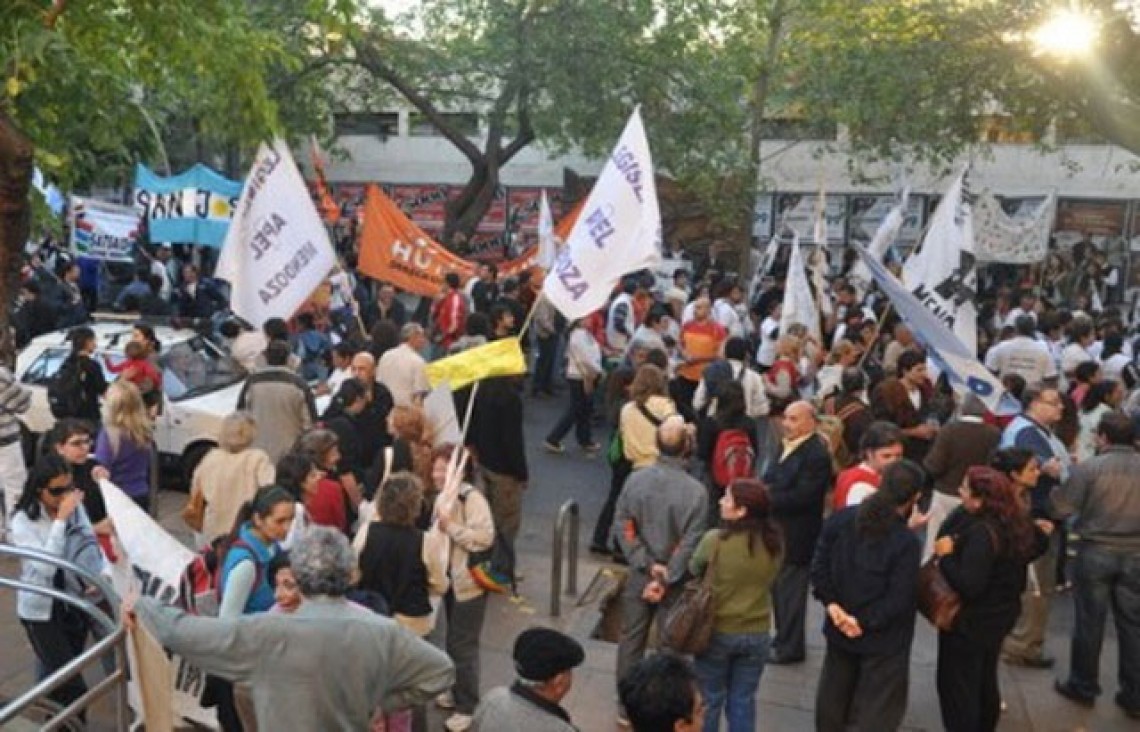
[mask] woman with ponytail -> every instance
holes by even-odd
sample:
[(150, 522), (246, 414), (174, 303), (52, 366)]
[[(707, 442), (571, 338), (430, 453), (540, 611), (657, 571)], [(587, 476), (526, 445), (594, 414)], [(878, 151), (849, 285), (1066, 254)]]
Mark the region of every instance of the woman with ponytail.
[[(219, 618), (235, 618), (245, 614), (267, 612), (275, 603), (275, 593), (268, 576), (269, 563), (279, 551), (278, 543), (286, 538), (294, 520), (295, 498), (286, 488), (274, 485), (262, 488), (239, 511), (233, 530), (224, 542), (218, 584), (220, 596)], [(258, 729), (248, 688), (223, 682), (218, 685), (219, 719), (224, 730), (238, 729), (247, 732)]]
[(945, 520), (934, 548), (942, 573), (961, 598), (962, 605), (953, 630), (940, 632), (937, 683), (944, 726), (950, 732), (983, 732), (995, 730), (1000, 713), (1000, 694), (996, 669), (1003, 639), (1012, 630), (1020, 612), (1020, 599), (1026, 585), (1027, 565), (1045, 551), (1048, 540), (1041, 528), (1035, 525), (1017, 487), (1002, 473), (990, 467), (976, 466), (968, 469), (960, 491), (963, 503)]
[(816, 729), (823, 732), (853, 729), (874, 732), (899, 729), (906, 711), (909, 680), (910, 650), (914, 635), (917, 583), (922, 544), (907, 524), (925, 481), (925, 473), (916, 463), (903, 459), (884, 468), (879, 487), (859, 504), (842, 510), (825, 522), (810, 568), (814, 595), (827, 608), (824, 629), (827, 648), (817, 692)]
[(727, 486), (719, 502), (720, 527), (706, 532), (690, 560), (690, 571), (697, 577), (711, 571), (715, 615), (713, 636), (706, 650), (695, 658), (695, 665), (707, 707), (704, 730), (710, 732), (718, 730), (723, 709), (730, 732), (744, 732), (755, 729), (757, 691), (769, 651), (771, 615), (770, 589), (780, 565), (783, 552), (782, 536), (771, 517), (768, 489), (761, 481), (751, 478), (737, 478)]

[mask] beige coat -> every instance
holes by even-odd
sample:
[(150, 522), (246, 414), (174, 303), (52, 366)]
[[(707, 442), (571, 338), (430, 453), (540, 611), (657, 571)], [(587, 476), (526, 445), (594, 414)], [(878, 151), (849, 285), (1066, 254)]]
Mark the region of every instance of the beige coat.
[[(467, 601), (478, 597), (485, 592), (476, 584), (467, 567), (468, 553), (488, 550), (492, 546), (494, 539), (494, 525), (489, 503), (480, 491), (468, 484), (463, 484), (459, 491), (460, 498), (453, 502), (448, 513), (449, 523), (445, 531), (450, 540), (450, 560), (447, 573), (457, 601)], [(442, 503), (437, 500), (436, 511), (443, 511)]]
[(259, 487), (272, 484), (275, 478), (275, 469), (266, 452), (257, 448), (250, 448), (237, 453), (231, 453), (216, 447), (204, 457), (194, 472), (191, 490), (201, 492), (206, 504), (203, 521), (202, 538), (206, 543), (231, 531), (240, 508), (247, 501), (252, 500)]

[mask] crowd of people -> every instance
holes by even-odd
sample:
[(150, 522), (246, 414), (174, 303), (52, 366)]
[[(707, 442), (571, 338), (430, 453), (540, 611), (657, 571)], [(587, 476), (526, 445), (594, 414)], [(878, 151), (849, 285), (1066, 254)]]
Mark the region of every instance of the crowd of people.
[[(210, 695), (225, 729), (288, 728), (418, 730), (426, 727), (428, 701), (447, 710), (446, 729), (573, 730), (563, 700), (586, 653), (578, 642), (551, 629), (526, 630), (514, 642), (515, 683), (484, 695), (480, 683), (480, 637), (493, 587), (473, 567), (498, 544), (518, 541), (529, 472), (523, 419), (527, 399), (563, 399), (562, 412), (538, 442), (565, 461), (570, 431), (581, 455), (609, 468), (608, 498), (593, 528), (590, 552), (625, 567), (616, 671), (621, 722), (637, 730), (754, 730), (764, 667), (805, 662), (809, 600), (824, 608), (825, 657), (816, 690), (817, 729), (897, 730), (906, 712), (920, 586), (931, 562), (962, 603), (955, 624), (939, 629), (936, 683), (946, 730), (993, 730), (1001, 713), (998, 663), (1051, 668), (1045, 634), (1056, 594), (1071, 591), (1075, 610), (1069, 670), (1054, 686), (1068, 700), (1090, 707), (1101, 693), (1099, 659), (1109, 607), (1116, 621), (1120, 669), (1115, 702), (1132, 718), (1140, 714), (1140, 492), (1134, 489), (1140, 405), (1134, 334), (1118, 308), (1070, 310), (1018, 271), (979, 297), (979, 358), (1023, 406), (1019, 414), (997, 414), (932, 371), (919, 339), (875, 297), (839, 273), (815, 296), (826, 305), (818, 329), (781, 323), (782, 277), (764, 277), (752, 288), (727, 272), (717, 256), (695, 262), (675, 246), (666, 254), (679, 263), (670, 279), (643, 272), (625, 276), (605, 309), (570, 323), (541, 295), (541, 276), (500, 279), (489, 264), (467, 283), (448, 273), (437, 298), (414, 307), (388, 283), (375, 284), (375, 297), (349, 295), (257, 329), (228, 318), (217, 336), (248, 374), (237, 405), (192, 476), (183, 520), (217, 565), (218, 618), (205, 618), (139, 598), (129, 616), (211, 675)], [(114, 552), (113, 530), (98, 482), (107, 478), (148, 509), (153, 417), (163, 385), (153, 330), (140, 321), (122, 364), (104, 364), (117, 378), (107, 383), (85, 315), (72, 325), (66, 368), (82, 376), (83, 388), (53, 428), (26, 479), (3, 478), (10, 539), (95, 569)], [(457, 415), (470, 414), (461, 445), (438, 442), (423, 407), (429, 361), (508, 336), (522, 335), (532, 366), (526, 376), (491, 378), (454, 394)], [(165, 253), (115, 300), (128, 312), (163, 310), (207, 319), (225, 304), (191, 265), (168, 283)], [(82, 648), (90, 629), (64, 603), (24, 593), (18, 611), (44, 675), (61, 667)], [(690, 661), (667, 650), (649, 654), (653, 625), (664, 620), (688, 580), (708, 576), (713, 600), (710, 641)], [(0, 460), (15, 461), (7, 446), (30, 396), (7, 369), (0, 369)], [(20, 338), (36, 336), (57, 309), (38, 302), (37, 262), (30, 264)], [(300, 694), (273, 683), (303, 666), (317, 681)], [(28, 561), (26, 580), (88, 593)], [(336, 274), (335, 292), (361, 291), (350, 269)], [(82, 695), (81, 681), (53, 693), (62, 704)]]

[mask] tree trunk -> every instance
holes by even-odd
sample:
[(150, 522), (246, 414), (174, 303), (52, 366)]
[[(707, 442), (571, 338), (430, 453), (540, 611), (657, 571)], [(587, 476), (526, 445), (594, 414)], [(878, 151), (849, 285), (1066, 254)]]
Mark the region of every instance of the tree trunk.
[(31, 221), (30, 189), (33, 176), (33, 144), (0, 109), (0, 362), (10, 366), (15, 360), (15, 348), (10, 325), (10, 308), (19, 285), (22, 254), (30, 233)]
[(738, 244), (738, 268), (742, 277), (750, 279), (754, 273), (750, 271), (752, 230), (756, 202), (760, 193), (762, 126), (773, 75), (784, 33), (786, 14), (786, 0), (773, 0), (768, 16), (768, 37), (761, 68), (752, 86), (749, 102), (750, 117), (748, 177), (742, 189), (742, 194), (747, 200), (743, 202), (744, 230)]

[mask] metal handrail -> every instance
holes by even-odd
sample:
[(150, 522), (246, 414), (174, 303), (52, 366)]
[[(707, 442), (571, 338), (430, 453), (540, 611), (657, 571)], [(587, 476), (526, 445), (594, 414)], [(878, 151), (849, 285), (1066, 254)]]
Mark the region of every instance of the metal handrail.
[(562, 555), (564, 540), (567, 545), (569, 569), (567, 576), (565, 593), (570, 596), (577, 595), (578, 561), (579, 508), (576, 500), (571, 499), (564, 503), (559, 510), (555, 523), (553, 535), (550, 606), (550, 616), (559, 618), (560, 610), (562, 575)]
[(39, 561), (75, 575), (99, 591), (112, 609), (109, 615), (86, 598), (78, 597), (56, 589), (0, 576), (0, 586), (42, 595), (75, 607), (97, 623), (106, 635), (63, 666), (8, 703), (0, 707), (0, 727), (17, 718), (25, 709), (42, 700), (109, 653), (114, 653), (116, 662), (115, 670), (54, 716), (41, 729), (54, 730), (77, 717), (94, 702), (112, 690), (116, 690), (116, 729), (124, 730), (128, 729), (127, 677), (126, 672), (126, 633), (118, 608), (121, 601), (110, 585), (104, 578), (60, 557), (37, 550), (0, 543), (0, 556), (9, 556), (23, 560)]

